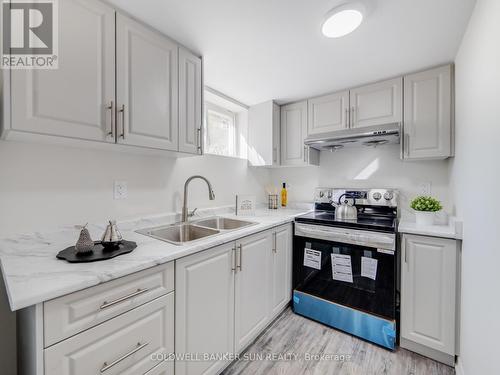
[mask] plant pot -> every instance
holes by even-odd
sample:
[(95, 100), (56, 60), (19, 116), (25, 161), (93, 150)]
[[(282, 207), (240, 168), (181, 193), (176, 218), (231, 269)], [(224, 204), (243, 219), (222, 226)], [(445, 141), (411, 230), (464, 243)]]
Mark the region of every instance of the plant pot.
[(435, 212), (419, 211), (415, 211), (416, 219), (416, 225), (421, 227), (424, 226), (430, 226), (434, 224)]

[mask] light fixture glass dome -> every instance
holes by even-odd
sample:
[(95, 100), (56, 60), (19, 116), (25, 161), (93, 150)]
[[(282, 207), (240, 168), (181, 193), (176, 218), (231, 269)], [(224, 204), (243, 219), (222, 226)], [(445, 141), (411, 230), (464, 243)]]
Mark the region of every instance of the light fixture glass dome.
[(362, 8), (353, 4), (347, 4), (343, 6), (333, 9), (328, 15), (322, 26), (322, 33), (327, 37), (332, 38), (336, 38), (344, 36), (352, 32), (359, 27), (363, 20), (364, 16)]

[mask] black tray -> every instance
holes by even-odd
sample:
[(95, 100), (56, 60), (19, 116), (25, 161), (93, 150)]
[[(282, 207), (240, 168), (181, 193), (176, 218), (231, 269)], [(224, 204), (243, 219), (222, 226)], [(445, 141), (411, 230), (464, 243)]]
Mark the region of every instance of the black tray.
[(135, 242), (123, 240), (118, 244), (113, 247), (104, 247), (100, 241), (94, 241), (94, 251), (88, 254), (77, 254), (76, 250), (74, 246), (69, 247), (61, 251), (57, 254), (57, 258), (65, 260), (71, 263), (77, 263), (92, 262), (104, 260), (114, 258), (114, 257), (132, 252), (137, 246)]

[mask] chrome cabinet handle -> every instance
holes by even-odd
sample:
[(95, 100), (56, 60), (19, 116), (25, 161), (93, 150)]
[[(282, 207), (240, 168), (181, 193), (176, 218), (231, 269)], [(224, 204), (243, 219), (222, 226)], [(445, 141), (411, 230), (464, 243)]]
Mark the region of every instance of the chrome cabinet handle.
[(273, 147), (273, 162), (277, 162), (277, 147)]
[(355, 108), (353, 105), (351, 108), (351, 113), (352, 113), (351, 117), (350, 121), (351, 119), (351, 127), (354, 127), (355, 117)]
[(404, 144), (405, 154), (407, 156), (409, 156), (410, 140), (410, 135), (409, 133), (405, 133), (405, 140)]
[(202, 150), (202, 146), (201, 131), (201, 127), (197, 129), (197, 149), (201, 154)]
[(137, 291), (125, 296), (109, 302), (105, 301), (103, 303), (100, 307), (101, 310), (108, 308), (117, 304), (125, 301), (129, 299), (145, 293), (149, 291), (149, 288), (145, 288), (141, 289), (137, 289)]
[(110, 363), (104, 362), (103, 366), (100, 370), (101, 374), (105, 372), (124, 360), (131, 356), (142, 349), (148, 345), (150, 344), (148, 343), (142, 344), (138, 342), (136, 348), (121, 357)]
[(235, 255), (236, 251), (236, 247), (233, 247), (231, 253), (231, 269), (234, 273), (236, 270), (236, 260)]
[(110, 118), (111, 122), (110, 125), (110, 131), (106, 134), (109, 136), (114, 136), (114, 125), (115, 127), (114, 120), (114, 112), (115, 114), (114, 105), (114, 101), (111, 101), (109, 106), (106, 107), (106, 109), (110, 110)]
[(238, 246), (238, 250), (239, 250), (237, 254), (237, 267), (241, 272), (242, 270), (242, 244), (239, 244)]
[(307, 162), (307, 146), (304, 146), (304, 162), (308, 163)]
[(125, 139), (125, 105), (123, 104), (119, 110), (119, 111), (121, 114), (122, 121), (121, 122), (122, 129), (121, 130), (121, 138), (124, 139)]
[(272, 251), (275, 253), (277, 253), (277, 234), (275, 231), (273, 234), (273, 240), (274, 242)]
[(345, 111), (345, 124), (346, 126), (344, 127), (348, 128), (350, 127), (349, 110), (349, 108), (346, 108)]

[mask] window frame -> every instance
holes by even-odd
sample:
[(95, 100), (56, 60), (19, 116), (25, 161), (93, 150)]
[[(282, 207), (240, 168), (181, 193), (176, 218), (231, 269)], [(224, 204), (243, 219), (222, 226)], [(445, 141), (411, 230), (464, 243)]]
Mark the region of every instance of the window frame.
[[(238, 138), (239, 132), (239, 125), (237, 119), (237, 113), (236, 113), (209, 101), (205, 101), (204, 106), (204, 134), (203, 145), (205, 154), (218, 156), (225, 157), (236, 158), (240, 158), (240, 143)], [(233, 154), (229, 155), (217, 154), (208, 152), (208, 138), (209, 134), (208, 119), (208, 115), (209, 111), (217, 112), (224, 116), (228, 117), (232, 119), (233, 127)]]

